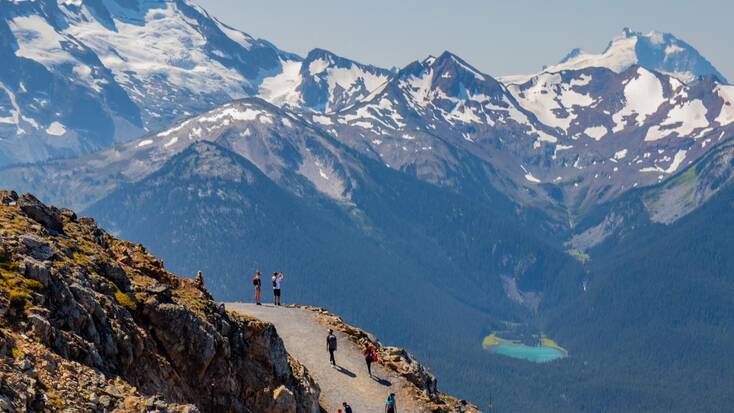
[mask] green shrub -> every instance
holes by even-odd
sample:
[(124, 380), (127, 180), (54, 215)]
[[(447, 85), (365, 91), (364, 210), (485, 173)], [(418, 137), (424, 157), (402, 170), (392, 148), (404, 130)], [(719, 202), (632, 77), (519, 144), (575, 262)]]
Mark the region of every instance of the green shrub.
[(128, 295), (119, 290), (117, 290), (114, 295), (117, 302), (131, 311), (135, 311), (137, 308), (137, 304), (135, 300)]
[(30, 296), (24, 291), (16, 289), (12, 289), (9, 293), (9, 307), (16, 310), (20, 312), (26, 309), (30, 304)]

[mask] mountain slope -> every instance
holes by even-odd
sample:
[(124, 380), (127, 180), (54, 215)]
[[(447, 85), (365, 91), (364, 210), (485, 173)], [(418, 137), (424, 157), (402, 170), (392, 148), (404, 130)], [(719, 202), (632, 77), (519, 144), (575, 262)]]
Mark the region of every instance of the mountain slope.
[(143, 1), (101, 0), (78, 2), (58, 2), (53, 0), (0, 3), (0, 54), (7, 63), (0, 71), (0, 165), (81, 155), (162, 129), (186, 117), (203, 112), (233, 99), (259, 95), (279, 104), (289, 103), (294, 109), (335, 110), (353, 103), (387, 78), (388, 70), (356, 63), (321, 50), (315, 50), (304, 59), (225, 25), (188, 0)]
[(301, 365), (289, 357), (272, 325), (231, 315), (213, 301), (203, 285), (173, 275), (141, 246), (117, 240), (99, 228), (91, 218), (78, 217), (71, 211), (47, 207), (28, 194), (20, 196), (4, 191), (0, 193), (0, 299), (3, 309), (0, 321), (0, 368), (3, 373), (3, 390), (0, 399), (4, 411), (36, 411), (53, 410), (96, 411), (122, 410), (127, 411), (159, 410), (189, 412), (225, 410), (235, 412), (265, 411), (311, 413), (319, 412), (318, 389)]
[[(348, 203), (353, 184), (353, 175), (360, 173), (352, 156), (344, 154), (334, 139), (302, 122), (291, 112), (280, 109), (256, 97), (226, 104), (182, 122), (163, 132), (147, 135), (132, 142), (80, 158), (6, 168), (3, 172), (3, 183), (26, 189), (37, 189), (40, 197), (55, 200), (62, 204), (82, 209), (97, 201), (122, 184), (137, 181), (157, 171), (164, 163), (196, 141), (217, 141), (231, 150), (247, 158), (274, 180), (295, 193), (302, 193), (308, 188), (314, 188), (336, 200)], [(50, 177), (61, 186), (49, 186), (44, 183)], [(64, 188), (78, 188), (78, 191), (68, 191)]]
[[(320, 302), (400, 345), (413, 349), (435, 349), (431, 356), (437, 372), (446, 380), (446, 389), (481, 400), (482, 379), (474, 386), (459, 386), (470, 364), (485, 357), (476, 337), (498, 318), (521, 319), (532, 313), (538, 302), (528, 303), (506, 293), (505, 282), (513, 283), (519, 292), (542, 292), (556, 273), (578, 271), (572, 259), (525, 228), (508, 201), (497, 199), (490, 208), (406, 176), (342, 150), (341, 158), (351, 158), (356, 166), (348, 204), (315, 189), (297, 192), (277, 175), (265, 176), (270, 168), (255, 164), (226, 148), (243, 148), (227, 138), (213, 143), (197, 142), (172, 157), (158, 170), (139, 181), (122, 185), (86, 211), (120, 234), (145, 243), (182, 274), (204, 269), (210, 290), (223, 299), (238, 300), (248, 296), (248, 273), (257, 269), (279, 269), (289, 274), (286, 302)], [(223, 137), (239, 136), (242, 128), (254, 128), (257, 119), (246, 125), (234, 126)], [(354, 305), (365, 296), (370, 298), (372, 306)], [(465, 291), (474, 291), (478, 299), (467, 299)], [(437, 328), (446, 335), (431, 339)], [(191, 130), (180, 129), (181, 141)], [(255, 176), (251, 182), (239, 176)], [(469, 357), (465, 352), (468, 347), (474, 349)], [(266, 139), (274, 142), (277, 133)]]
[[(734, 267), (729, 248), (733, 224), (731, 211), (734, 194), (731, 184), (719, 181), (720, 189), (697, 209), (667, 225), (650, 221), (645, 201), (657, 188), (629, 195), (612, 207), (624, 220), (616, 225), (614, 233), (587, 250), (591, 260), (588, 265), (589, 276), (583, 287), (585, 293), (567, 307), (558, 310), (551, 324), (579, 353), (592, 369), (603, 369), (606, 379), (603, 387), (625, 387), (635, 382), (637, 392), (614, 394), (599, 392), (588, 400), (597, 399), (591, 410), (608, 409), (611, 404), (619, 411), (723, 411), (733, 400), (727, 384), (734, 368), (728, 353), (734, 343), (730, 333), (734, 320), (730, 309), (733, 304), (734, 280), (731, 274)], [(601, 382), (588, 389), (589, 393), (601, 389)]]

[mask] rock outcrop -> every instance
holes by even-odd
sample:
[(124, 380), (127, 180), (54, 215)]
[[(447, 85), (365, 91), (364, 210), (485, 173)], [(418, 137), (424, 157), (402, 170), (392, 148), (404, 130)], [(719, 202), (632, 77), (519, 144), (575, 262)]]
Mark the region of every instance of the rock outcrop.
[(143, 246), (118, 240), (96, 226), (92, 219), (77, 216), (71, 211), (46, 206), (32, 196), (0, 190), (0, 411), (77, 411), (266, 412), (317, 413), (319, 389), (302, 366), (288, 355), (273, 326), (254, 319), (236, 317), (214, 302), (203, 287), (168, 272), (161, 261), (149, 254)]

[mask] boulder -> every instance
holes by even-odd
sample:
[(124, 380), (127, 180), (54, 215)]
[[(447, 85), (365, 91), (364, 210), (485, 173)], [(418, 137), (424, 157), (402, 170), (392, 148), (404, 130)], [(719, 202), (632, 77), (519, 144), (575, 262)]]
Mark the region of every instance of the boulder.
[(24, 260), (25, 271), (24, 272), (25, 277), (41, 282), (45, 287), (49, 287), (50, 277), (50, 270), (48, 265), (35, 259), (29, 257)]
[(54, 207), (49, 207), (45, 205), (32, 195), (27, 193), (20, 196), (17, 201), (17, 204), (24, 213), (30, 218), (42, 225), (47, 229), (60, 233), (63, 233), (63, 223), (61, 217), (60, 211)]
[(274, 403), (272, 413), (296, 413), (296, 400), (295, 396), (292, 391), (291, 391), (283, 385), (280, 385), (273, 393), (273, 401)]
[(31, 335), (35, 337), (40, 343), (48, 345), (50, 344), (52, 340), (53, 328), (48, 320), (37, 314), (32, 314), (28, 316), (28, 322), (31, 327)]
[(20, 236), (21, 243), (26, 247), (28, 254), (37, 260), (45, 261), (51, 258), (55, 252), (54, 251), (47, 241), (35, 234), (25, 234)]

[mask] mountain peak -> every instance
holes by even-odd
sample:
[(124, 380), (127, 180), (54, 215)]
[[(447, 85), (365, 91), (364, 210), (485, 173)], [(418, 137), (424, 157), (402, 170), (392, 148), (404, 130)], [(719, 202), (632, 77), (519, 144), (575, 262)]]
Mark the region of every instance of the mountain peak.
[(319, 59), (326, 59), (332, 63), (336, 60), (340, 59), (340, 57), (330, 51), (320, 48), (314, 48), (308, 52), (304, 60), (306, 62), (313, 61)]
[(452, 73), (464, 73), (469, 74), (481, 81), (485, 81), (490, 77), (484, 74), (457, 55), (449, 51), (444, 51), (437, 57), (430, 55), (420, 62), (415, 62), (403, 68), (403, 72), (412, 73), (417, 69), (420, 71), (431, 69), (440, 74), (440, 77), (449, 78)]
[(351, 105), (363, 98), (387, 80), (391, 76), (391, 72), (386, 69), (360, 63), (337, 55), (327, 50), (317, 48), (310, 51), (302, 62), (288, 62), (293, 68), (290, 78), (280, 75), (264, 80), (260, 95), (275, 103), (287, 103), (291, 106), (298, 106), (320, 112), (334, 112)]
[(574, 49), (569, 53), (556, 65), (548, 67), (543, 71), (550, 72), (556, 72), (564, 70), (576, 70), (591, 67), (605, 67), (619, 73), (634, 65), (639, 65), (647, 69), (662, 72), (676, 77), (685, 82), (690, 82), (702, 76), (713, 75), (725, 82), (725, 77), (704, 57), (692, 46), (671, 34), (657, 31), (652, 31), (645, 33), (634, 31), (628, 27), (624, 27), (620, 35), (611, 40), (605, 50), (599, 54), (585, 52), (580, 49)]

